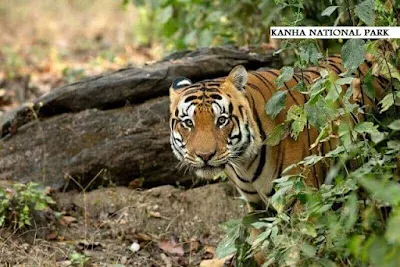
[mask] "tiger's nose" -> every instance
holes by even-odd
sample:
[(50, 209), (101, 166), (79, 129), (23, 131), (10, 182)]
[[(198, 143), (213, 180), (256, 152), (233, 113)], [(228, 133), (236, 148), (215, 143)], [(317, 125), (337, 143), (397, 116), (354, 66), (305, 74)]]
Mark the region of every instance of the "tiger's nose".
[(205, 162), (209, 161), (216, 153), (216, 151), (212, 151), (214, 152), (197, 152), (196, 155), (197, 156), (203, 160)]

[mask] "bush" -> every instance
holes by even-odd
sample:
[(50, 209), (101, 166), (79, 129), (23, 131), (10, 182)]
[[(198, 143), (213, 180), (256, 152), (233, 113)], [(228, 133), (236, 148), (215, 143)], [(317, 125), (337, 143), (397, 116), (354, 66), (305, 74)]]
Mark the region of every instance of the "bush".
[[(400, 102), (400, 40), (382, 40), (368, 41), (351, 39), (344, 44), (341, 50), (343, 62), (348, 72), (338, 77), (321, 70), (321, 78), (309, 87), (302, 83), (290, 90), (298, 90), (310, 99), (303, 105), (291, 107), (287, 115), (287, 120), (275, 129), (267, 140), (268, 145), (275, 145), (289, 134), (295, 140), (299, 133), (310, 126), (317, 128), (320, 134), (312, 146), (317, 147), (332, 139), (338, 139), (339, 143), (337, 147), (325, 155), (312, 155), (286, 169), (284, 173), (295, 166), (300, 168), (312, 166), (319, 162), (329, 163), (332, 167), (326, 175), (325, 183), (318, 189), (307, 186), (304, 181), (302, 173), (284, 176), (274, 181), (275, 194), (271, 197), (270, 202), (275, 214), (266, 211), (223, 224), (228, 236), (218, 245), (217, 254), (221, 257), (236, 252), (237, 266), (250, 266), (251, 255), (260, 250), (266, 254), (267, 261), (263, 266), (273, 265), (284, 266), (329, 266), (344, 265), (367, 266), (400, 266), (400, 194), (399, 173), (400, 151), (400, 122), (398, 114)], [(277, 84), (290, 80), (295, 68), (301, 69), (318, 64), (318, 60), (325, 54), (313, 40), (291, 40), (283, 42), (283, 47), (279, 52), (291, 53), (295, 59), (294, 67), (284, 67), (277, 80)], [(355, 24), (397, 25), (391, 1), (383, 2), (367, 0), (350, 6), (349, 15)], [(375, 96), (371, 83), (372, 75), (386, 77), (389, 82), (384, 95), (380, 100), (378, 114), (367, 111), (350, 102), (350, 97), (357, 95), (360, 89), (374, 100)], [(278, 91), (265, 106), (267, 114), (272, 117), (282, 110), (287, 91)], [(354, 88), (352, 83), (356, 77), (352, 74), (364, 60), (368, 52), (372, 66), (359, 88)], [(253, 242), (248, 233), (249, 226), (263, 231)], [(348, 90), (344, 94), (340, 85), (348, 85)], [(298, 2), (285, 5), (301, 6), (302, 2)], [(296, 202), (296, 212), (290, 212)], [(359, 115), (363, 117), (363, 121), (358, 120)]]
[[(135, 30), (141, 42), (147, 44), (154, 42), (162, 42), (167, 50), (201, 47), (215, 45), (235, 44), (240, 46), (244, 45), (259, 44), (269, 41), (269, 26), (285, 24), (290, 25), (304, 18), (310, 23), (320, 21), (327, 23), (331, 22), (330, 17), (315, 16), (321, 12), (323, 7), (329, 4), (330, 0), (324, 0), (317, 4), (313, 1), (307, 0), (300, 4), (302, 8), (293, 8), (292, 4), (286, 3), (281, 0), (263, 0), (259, 1), (243, 0), (238, 1), (232, 0), (209, 0), (205, 1), (193, 0), (163, 0), (159, 1), (149, 0), (125, 0), (124, 4), (132, 3), (138, 8), (139, 22)], [(347, 13), (342, 13), (341, 17), (345, 22)], [(297, 0), (294, 5), (298, 5)]]
[(45, 210), (49, 205), (55, 203), (47, 194), (45, 189), (41, 188), (38, 184), (30, 182), (27, 185), (18, 183), (14, 184), (11, 188), (4, 189), (0, 187), (0, 227), (6, 227), (21, 228), (30, 226), (33, 216), (33, 212)]

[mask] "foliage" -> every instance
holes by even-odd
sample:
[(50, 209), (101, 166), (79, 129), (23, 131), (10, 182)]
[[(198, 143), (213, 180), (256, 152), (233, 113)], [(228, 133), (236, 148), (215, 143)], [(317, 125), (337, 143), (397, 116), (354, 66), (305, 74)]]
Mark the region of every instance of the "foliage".
[[(324, 0), (317, 3), (311, 0), (306, 0), (299, 4), (294, 0), (289, 1), (275, 0), (262, 0), (258, 1), (244, 0), (237, 1), (231, 0), (208, 0), (204, 1), (194, 0), (123, 0), (124, 5), (131, 3), (138, 8), (139, 23), (135, 30), (143, 43), (148, 44), (161, 41), (167, 49), (181, 49), (214, 45), (223, 45), (227, 44), (246, 45), (266, 43), (269, 39), (269, 27), (276, 25), (295, 25), (304, 19), (311, 24), (321, 23), (323, 25), (334, 20), (328, 16), (319, 15), (332, 0)], [(348, 18), (344, 8), (340, 7), (341, 20), (345, 22)], [(330, 14), (335, 12), (330, 10)]]
[(68, 258), (70, 259), (72, 265), (75, 266), (82, 267), (87, 266), (90, 261), (90, 258), (83, 254), (76, 252), (72, 252), (69, 256)]
[[(321, 151), (321, 146), (332, 142), (339, 143), (330, 153), (312, 155), (285, 169), (282, 177), (274, 181), (275, 194), (270, 198), (270, 206), (277, 214), (272, 216), (269, 210), (257, 219), (250, 223), (244, 219), (224, 224), (227, 235), (218, 248), (218, 255), (224, 255), (235, 252), (241, 255), (245, 252), (246, 257), (237, 257), (240, 264), (256, 252), (261, 250), (265, 253), (267, 261), (263, 266), (334, 266), (341, 265), (364, 266), (400, 266), (400, 227), (400, 185), (399, 181), (400, 141), (400, 121), (398, 117), (400, 102), (400, 81), (398, 65), (400, 67), (400, 40), (382, 40), (366, 41), (353, 39), (346, 42), (343, 46), (341, 52), (344, 63), (348, 71), (338, 77), (321, 69), (321, 78), (308, 87), (303, 83), (289, 90), (281, 87), (293, 74), (293, 68), (285, 67), (277, 81), (277, 86), (282, 89), (272, 97), (265, 107), (267, 114), (272, 117), (278, 116), (285, 103), (283, 98), (292, 90), (296, 90), (305, 95), (308, 100), (303, 106), (292, 106), (286, 115), (286, 121), (276, 127), (266, 141), (270, 145), (275, 145), (285, 138), (296, 139), (299, 133), (312, 126), (319, 130), (319, 135), (315, 143), (311, 145)], [(353, 25), (396, 25), (395, 14), (392, 9), (386, 7), (392, 3), (366, 0), (357, 2), (350, 2), (349, 15)], [(297, 59), (294, 65), (297, 70), (316, 65), (324, 53), (314, 40), (287, 40), (279, 53), (293, 53)], [(311, 168), (316, 164), (330, 166), (323, 185), (318, 189), (308, 186), (304, 180), (306, 168)], [(361, 81), (360, 87), (354, 86), (356, 79), (354, 72), (364, 60), (367, 53), (372, 66), (368, 74)], [(376, 110), (361, 107), (350, 100), (361, 94), (360, 90), (379, 103)], [(375, 95), (371, 83), (373, 76), (383, 76), (389, 81), (383, 96)], [(322, 15), (340, 17), (344, 6), (337, 3), (323, 10)], [(263, 231), (252, 243), (247, 232), (240, 230), (250, 225)], [(295, 8), (303, 6), (300, 0), (280, 2)], [(295, 175), (288, 175), (288, 171), (296, 167), (300, 172)], [(342, 86), (347, 87), (345, 92)]]
[(14, 184), (12, 188), (8, 188), (6, 189), (0, 188), (0, 227), (6, 227), (11, 226), (14, 228), (20, 228), (30, 226), (32, 221), (33, 212), (45, 210), (49, 205), (54, 203), (52, 199), (47, 194), (45, 189), (40, 187), (38, 184), (30, 182), (27, 185), (18, 183)]

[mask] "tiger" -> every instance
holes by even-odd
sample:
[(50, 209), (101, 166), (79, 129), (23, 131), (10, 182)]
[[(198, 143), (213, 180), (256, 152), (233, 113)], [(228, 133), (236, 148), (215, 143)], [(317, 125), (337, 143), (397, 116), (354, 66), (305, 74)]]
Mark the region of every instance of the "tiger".
[[(318, 67), (311, 67), (295, 72), (290, 80), (285, 82), (283, 88), (278, 88), (275, 83), (280, 74), (280, 69), (266, 69), (248, 72), (242, 65), (234, 67), (226, 77), (201, 81), (194, 83), (188, 78), (182, 77), (175, 78), (169, 90), (170, 104), (170, 141), (173, 153), (178, 160), (196, 173), (197, 177), (211, 179), (223, 171), (247, 202), (250, 210), (265, 208), (274, 192), (273, 181), (282, 176), (283, 170), (313, 154), (326, 153), (334, 149), (338, 141), (330, 140), (310, 149), (320, 133), (312, 125), (299, 134), (296, 140), (288, 136), (274, 146), (268, 145), (265, 141), (275, 127), (285, 121), (287, 113), (291, 106), (305, 104), (309, 98), (297, 90), (290, 90), (300, 83), (311, 85), (320, 78), (322, 69), (337, 75), (345, 72), (340, 55), (332, 55), (321, 62)], [(310, 168), (301, 170), (304, 180), (307, 185), (319, 188), (323, 182), (329, 166), (320, 162)], [(278, 90), (285, 90), (287, 93), (285, 106), (274, 119), (265, 113), (265, 105)], [(388, 79), (373, 76), (372, 82), (377, 98), (383, 96)], [(353, 97), (353, 102), (359, 102), (364, 108), (376, 106), (376, 100), (361, 92), (361, 96)], [(354, 73), (360, 80), (365, 77), (372, 66), (369, 61), (365, 61)], [(288, 175), (300, 172), (296, 167), (288, 171)], [(260, 265), (263, 259), (256, 260)]]
[[(275, 82), (280, 74), (280, 70), (270, 69), (249, 72), (241, 65), (234, 67), (226, 77), (192, 83), (190, 79), (183, 77), (175, 78), (169, 90), (170, 102), (170, 141), (173, 153), (180, 162), (194, 171), (201, 178), (211, 178), (224, 171), (240, 193), (251, 206), (258, 206), (264, 203), (268, 203), (268, 199), (273, 193), (273, 181), (281, 176), (283, 171), (289, 166), (300, 161), (311, 154), (326, 153), (335, 148), (334, 141), (325, 142), (322, 147), (309, 149), (319, 135), (318, 130), (311, 126), (299, 134), (297, 141), (289, 137), (282, 140), (275, 146), (268, 146), (265, 141), (275, 127), (285, 121), (287, 112), (292, 105), (303, 105), (307, 100), (307, 96), (295, 90), (289, 90), (301, 82), (309, 85), (321, 77), (320, 70), (325, 69), (338, 75), (345, 72), (340, 55), (332, 55), (322, 62), (319, 67), (311, 67), (295, 73), (290, 80), (284, 83), (284, 88), (277, 88)], [(273, 94), (279, 90), (286, 90), (288, 94), (284, 109), (273, 119), (266, 114), (264, 107)], [(328, 167), (320, 162), (302, 173), (307, 184), (318, 188), (323, 182)], [(388, 81), (382, 77), (374, 77), (372, 83), (378, 97), (384, 94), (384, 89)], [(372, 64), (366, 60), (355, 72), (355, 76), (361, 78), (365, 77)], [(376, 106), (376, 99), (372, 99), (362, 92), (362, 106)], [(293, 168), (286, 174), (294, 174), (300, 170)]]

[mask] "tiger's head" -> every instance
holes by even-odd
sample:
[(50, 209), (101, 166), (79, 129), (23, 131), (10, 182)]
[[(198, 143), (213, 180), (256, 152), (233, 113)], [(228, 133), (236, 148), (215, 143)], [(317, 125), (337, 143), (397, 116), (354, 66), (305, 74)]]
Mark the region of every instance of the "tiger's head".
[(170, 128), (171, 132), (170, 141), (175, 156), (183, 163), (193, 169), (200, 178), (212, 178), (224, 169), (227, 163), (236, 164), (245, 161), (255, 155), (261, 145), (261, 137), (246, 95), (245, 87), (248, 77), (246, 69), (242, 66), (236, 66), (226, 78), (204, 81), (193, 84), (188, 78), (179, 78), (175, 79), (170, 89)]

